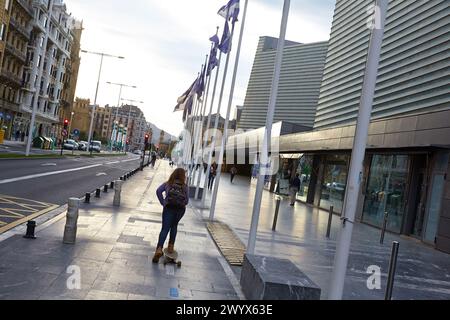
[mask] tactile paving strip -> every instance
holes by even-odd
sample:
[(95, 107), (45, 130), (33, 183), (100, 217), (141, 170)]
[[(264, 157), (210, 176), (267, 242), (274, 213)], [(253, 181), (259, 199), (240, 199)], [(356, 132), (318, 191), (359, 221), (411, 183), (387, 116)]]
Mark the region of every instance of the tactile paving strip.
[(207, 223), (207, 228), (213, 239), (221, 252), (230, 265), (235, 266), (242, 266), (246, 249), (245, 245), (241, 241), (228, 225), (220, 222)]

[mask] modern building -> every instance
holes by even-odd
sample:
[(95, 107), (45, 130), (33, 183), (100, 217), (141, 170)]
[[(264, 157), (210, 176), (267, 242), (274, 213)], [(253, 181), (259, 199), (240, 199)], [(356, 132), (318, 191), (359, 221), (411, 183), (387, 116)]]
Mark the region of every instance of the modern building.
[[(386, 25), (372, 117), (378, 119), (394, 116), (436, 111), (448, 109), (450, 98), (450, 18), (450, 2), (445, 0), (432, 0), (426, 1), (406, 0), (402, 1), (390, 0)], [(347, 0), (337, 0), (326, 63), (314, 127), (320, 129), (352, 124), (356, 123), (371, 30), (367, 27), (368, 14), (367, 8), (373, 4), (372, 0), (351, 1)]]
[[(358, 200), (357, 221), (381, 229), (387, 217), (387, 231), (416, 239), (439, 250), (450, 253), (450, 148), (450, 22), (448, 18), (450, 4), (447, 0), (405, 1), (390, 1), (375, 100)], [(290, 180), (296, 173), (300, 174), (302, 185), (297, 200), (328, 210), (332, 207), (336, 214), (342, 213), (352, 150), (356, 128), (355, 124), (361, 95), (370, 31), (367, 27), (367, 9), (373, 1), (337, 0), (332, 30), (315, 122), (315, 129), (311, 131), (274, 137), (279, 144), (280, 164), (278, 173), (273, 177), (268, 177), (267, 187), (284, 193)], [(248, 148), (237, 144), (237, 137), (231, 137), (228, 148)], [(260, 137), (265, 132), (263, 128), (248, 134)], [(256, 150), (245, 150), (252, 155), (251, 160), (256, 156)]]
[[(322, 42), (307, 44), (286, 41), (283, 57), (278, 96), (274, 121), (286, 121), (313, 128), (320, 88), (327, 51), (328, 42)], [(239, 129), (248, 130), (255, 129), (265, 126), (271, 90), (278, 39), (270, 37), (261, 37), (258, 46), (243, 108), (238, 125)]]

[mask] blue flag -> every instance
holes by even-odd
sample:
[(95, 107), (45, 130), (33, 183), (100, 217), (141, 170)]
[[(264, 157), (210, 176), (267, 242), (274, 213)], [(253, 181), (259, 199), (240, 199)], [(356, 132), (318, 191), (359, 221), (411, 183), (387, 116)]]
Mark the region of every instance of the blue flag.
[(221, 52), (225, 54), (228, 54), (231, 50), (231, 35), (228, 23), (228, 21), (225, 22), (224, 32), (222, 37), (221, 42), (218, 47)]
[(220, 43), (220, 40), (217, 35), (215, 35), (209, 39), (214, 44), (211, 50), (210, 54), (207, 68), (206, 72), (206, 76), (210, 76), (211, 72), (218, 66), (217, 51), (218, 47)]
[(217, 12), (217, 13), (228, 21), (232, 20), (234, 24), (238, 19), (239, 14), (240, 10), (240, 1), (238, 0), (231, 0)]

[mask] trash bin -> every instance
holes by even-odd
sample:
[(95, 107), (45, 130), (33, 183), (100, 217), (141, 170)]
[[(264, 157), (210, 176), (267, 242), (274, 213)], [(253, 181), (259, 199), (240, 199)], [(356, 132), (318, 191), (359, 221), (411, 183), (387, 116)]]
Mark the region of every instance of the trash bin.
[(44, 147), (44, 139), (41, 137), (36, 137), (33, 141), (33, 146), (34, 148), (38, 148), (43, 149)]
[(56, 148), (56, 138), (51, 138), (51, 147), (50, 145), (51, 150), (55, 150)]
[(43, 137), (44, 141), (44, 145), (43, 149), (48, 150), (50, 149), (50, 139), (46, 137)]

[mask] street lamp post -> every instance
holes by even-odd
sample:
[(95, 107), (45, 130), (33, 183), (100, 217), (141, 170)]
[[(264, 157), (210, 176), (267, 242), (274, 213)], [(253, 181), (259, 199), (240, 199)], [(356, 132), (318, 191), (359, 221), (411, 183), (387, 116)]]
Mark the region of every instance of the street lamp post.
[(107, 82), (107, 84), (119, 86), (120, 88), (119, 92), (119, 96), (117, 105), (116, 112), (114, 117), (113, 126), (113, 131), (110, 144), (110, 151), (112, 151), (113, 147), (113, 143), (115, 142), (115, 138), (112, 137), (115, 135), (114, 129), (118, 126), (117, 120), (119, 112), (120, 104), (121, 100), (122, 92), (123, 87), (132, 88), (136, 89), (137, 87), (138, 86), (133, 86), (120, 83), (117, 83)]
[[(132, 109), (130, 104), (128, 119), (127, 118), (126, 133), (125, 142), (128, 138), (129, 134), (129, 128), (131, 117), (131, 113)], [(137, 103), (141, 104), (145, 103), (143, 101), (139, 101), (127, 99), (122, 99), (120, 100), (125, 101), (131, 103)]]
[(71, 112), (71, 118), (69, 124), (69, 129), (68, 134), (70, 138), (70, 136), (72, 125), (73, 117), (75, 113), (76, 112)]
[(124, 57), (120, 56), (116, 56), (104, 53), (85, 51), (87, 50), (81, 50), (81, 52), (91, 54), (97, 55), (101, 56), (100, 66), (99, 71), (97, 84), (94, 102), (91, 113), (91, 119), (89, 132), (88, 139), (88, 148), (90, 148), (91, 147), (92, 135), (93, 126), (96, 109), (97, 103), (98, 93), (101, 75), (104, 57), (109, 57), (121, 59), (125, 59)]

